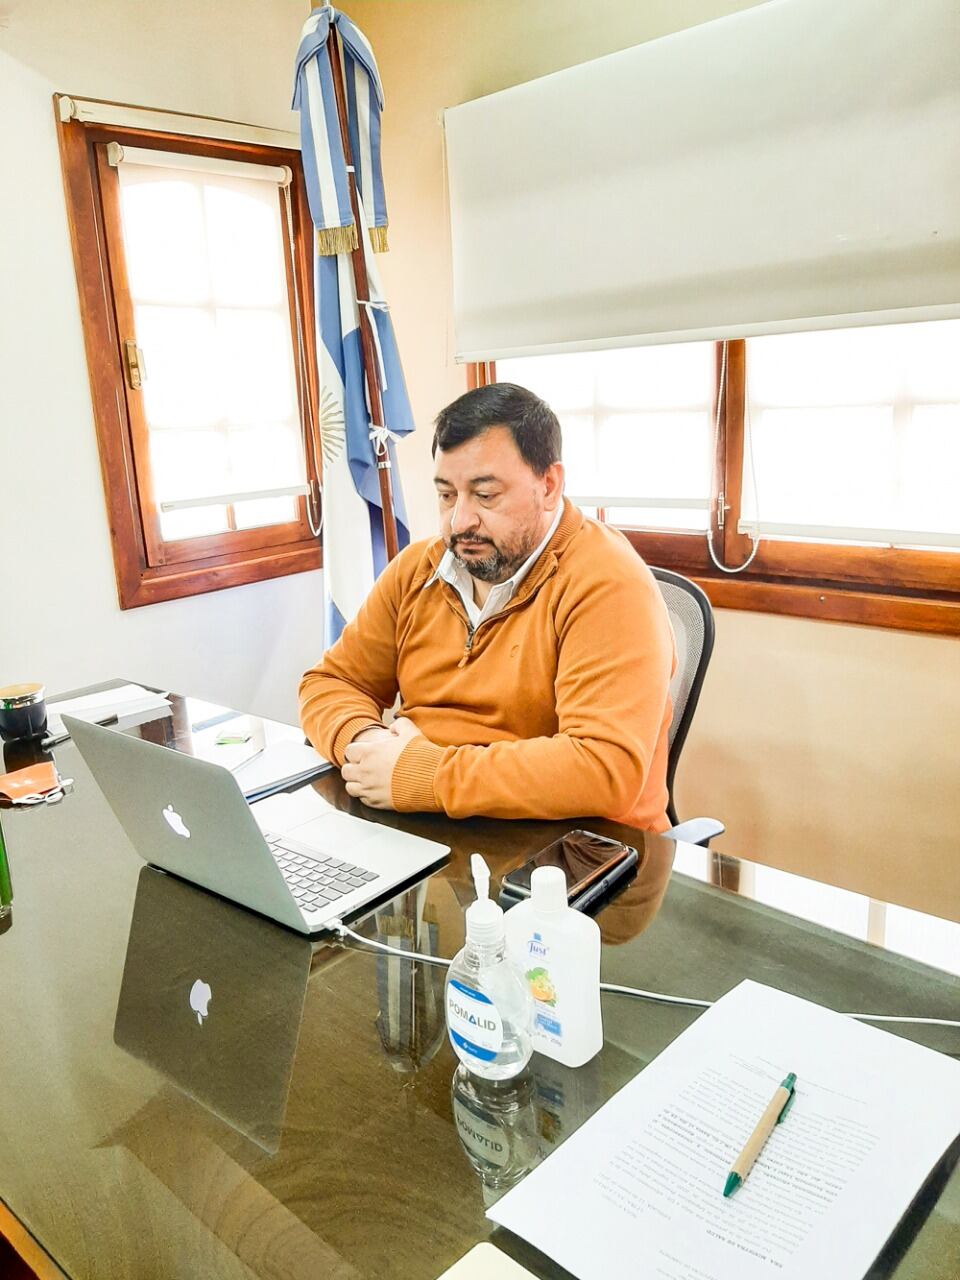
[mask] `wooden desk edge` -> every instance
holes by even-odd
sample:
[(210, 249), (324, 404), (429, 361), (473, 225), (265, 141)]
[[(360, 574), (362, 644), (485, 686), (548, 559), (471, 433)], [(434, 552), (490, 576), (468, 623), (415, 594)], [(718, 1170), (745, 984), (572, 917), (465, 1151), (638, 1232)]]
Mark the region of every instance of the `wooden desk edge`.
[(8, 1208), (4, 1202), (0, 1199), (0, 1233), (10, 1244), (36, 1276), (38, 1280), (69, 1280), (66, 1275)]

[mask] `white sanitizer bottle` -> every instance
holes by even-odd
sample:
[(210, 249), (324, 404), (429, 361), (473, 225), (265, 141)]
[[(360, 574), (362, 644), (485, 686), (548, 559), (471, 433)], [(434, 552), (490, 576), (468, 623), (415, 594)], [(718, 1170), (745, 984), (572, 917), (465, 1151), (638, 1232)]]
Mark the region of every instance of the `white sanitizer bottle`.
[(507, 951), (512, 962), (525, 979), (534, 1001), (533, 1049), (569, 1067), (581, 1067), (598, 1053), (603, 1043), (600, 997), (600, 930), (594, 919), (568, 906), (565, 875), (559, 867), (539, 867), (531, 875), (531, 898), (511, 908), (506, 917)]
[(507, 958), (503, 910), (489, 898), (489, 871), (481, 855), (473, 854), (470, 861), (478, 898), (466, 909), (466, 944), (450, 963), (445, 988), (445, 1005), (448, 1034), (455, 1053), (472, 1074), (491, 1080), (505, 1080), (518, 1074), (527, 1064), (532, 1054), (531, 1035), (533, 1004), (528, 988)]

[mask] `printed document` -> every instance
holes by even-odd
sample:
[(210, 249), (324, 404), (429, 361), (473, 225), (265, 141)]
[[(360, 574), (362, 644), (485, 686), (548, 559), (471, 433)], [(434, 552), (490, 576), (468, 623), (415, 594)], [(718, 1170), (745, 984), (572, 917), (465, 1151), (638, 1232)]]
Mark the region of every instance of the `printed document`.
[[(745, 981), (709, 1009), (527, 1178), (490, 1208), (487, 1216), (534, 1244), (581, 1280), (609, 1280), (628, 1275), (660, 1280), (811, 1280), (861, 1280), (933, 1168), (960, 1131), (960, 1063), (910, 1041), (751, 981)], [(792, 1071), (798, 1076), (792, 1109), (771, 1134), (747, 1179), (728, 1200), (722, 1194), (728, 1171), (781, 1081)]]

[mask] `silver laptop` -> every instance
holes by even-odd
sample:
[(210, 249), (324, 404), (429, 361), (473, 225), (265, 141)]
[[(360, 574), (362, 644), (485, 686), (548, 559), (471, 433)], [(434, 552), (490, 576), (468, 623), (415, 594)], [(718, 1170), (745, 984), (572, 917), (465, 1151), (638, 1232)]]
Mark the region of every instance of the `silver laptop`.
[(65, 716), (64, 723), (136, 851), (146, 861), (305, 934), (321, 932), (334, 920), (357, 912), (396, 889), (423, 876), (449, 855), (447, 846), (337, 811), (308, 787), (248, 805), (234, 776), (225, 768), (115, 730)]
[(114, 1042), (267, 1152), (276, 1152), (279, 1148), (314, 948), (309, 940), (152, 867), (143, 866), (138, 883), (114, 1028)]

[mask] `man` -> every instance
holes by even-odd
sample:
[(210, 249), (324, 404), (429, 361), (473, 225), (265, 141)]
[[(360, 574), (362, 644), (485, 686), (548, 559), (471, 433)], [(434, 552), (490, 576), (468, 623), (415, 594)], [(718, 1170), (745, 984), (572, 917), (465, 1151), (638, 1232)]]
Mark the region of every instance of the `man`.
[[(453, 817), (542, 818), (604, 816), (647, 829), (666, 829), (666, 775), (673, 640), (666, 610), (653, 576), (620, 532), (583, 517), (563, 496), (560, 426), (547, 404), (522, 387), (503, 383), (472, 390), (443, 410), (436, 420), (433, 451), (442, 537), (408, 546), (382, 573), (355, 620), (300, 685), (301, 722), (319, 751), (340, 766), (349, 793), (373, 807), (407, 811), (442, 811)], [(388, 730), (380, 718), (400, 694), (399, 716)]]

